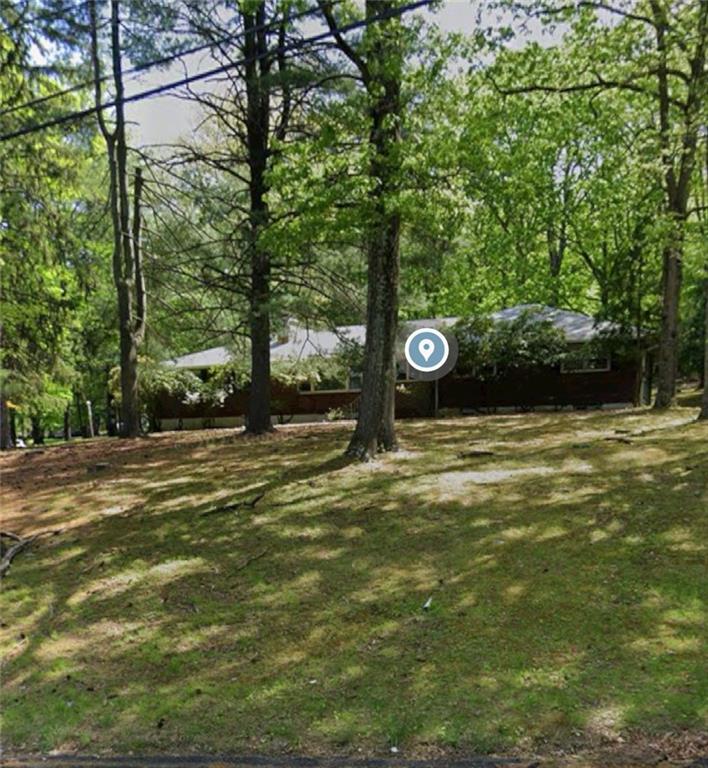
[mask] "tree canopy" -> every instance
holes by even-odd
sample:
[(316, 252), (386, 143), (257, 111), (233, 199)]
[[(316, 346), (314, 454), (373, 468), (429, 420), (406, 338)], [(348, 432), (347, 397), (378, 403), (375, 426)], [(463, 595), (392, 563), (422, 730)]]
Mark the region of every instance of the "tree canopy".
[[(498, 0), (482, 4), (477, 24), (448, 33), (437, 26), (436, 4), (330, 2), (220, 0), (205, 4), (127, 0), (97, 3), (95, 60), (92, 67), (90, 3), (69, 11), (53, 0), (26, 0), (0, 6), (0, 258), (2, 266), (2, 360), (3, 444), (8, 444), (11, 413), (42, 430), (87, 428), (87, 399), (103, 428), (115, 430), (116, 404), (125, 403), (127, 357), (135, 367), (136, 413), (147, 408), (158, 381), (168, 385), (158, 364), (169, 357), (224, 343), (252, 362), (245, 380), (256, 382), (249, 414), (254, 432), (270, 424), (269, 395), (271, 340), (293, 320), (325, 328), (366, 321), (372, 338), (363, 365), (370, 383), (372, 428), (356, 451), (396, 443), (385, 416), (395, 379), (391, 352), (398, 320), (427, 316), (479, 316), (518, 303), (539, 303), (581, 311), (658, 341), (660, 406), (672, 402), (676, 375), (700, 374), (704, 368), (708, 135), (706, 131), (706, 4), (700, 0), (615, 0), (611, 3)], [(179, 72), (213, 71), (211, 78), (172, 91), (190, 104), (196, 128), (170, 147), (140, 147), (136, 128), (126, 123), (121, 173), (129, 182), (140, 168), (139, 210), (125, 197), (111, 226), (111, 182), (93, 102), (109, 125), (119, 125), (122, 95), (114, 69), (117, 52), (127, 81), (135, 90), (133, 70)], [(135, 288), (135, 269), (115, 276), (116, 232), (126, 253), (140, 240), (147, 306), (144, 334), (135, 332), (131, 355), (121, 357), (119, 340), (126, 321), (118, 297)], [(122, 35), (112, 40), (106, 23), (118, 9)], [(553, 340), (540, 335), (539, 354), (554, 355)], [(123, 371), (123, 396), (114, 388), (116, 367)], [(135, 216), (143, 228), (124, 232)]]

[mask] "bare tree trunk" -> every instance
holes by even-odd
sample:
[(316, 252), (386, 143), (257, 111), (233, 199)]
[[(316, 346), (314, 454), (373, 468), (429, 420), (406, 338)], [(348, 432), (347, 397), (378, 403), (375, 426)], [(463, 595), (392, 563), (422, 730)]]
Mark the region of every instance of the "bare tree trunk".
[(246, 428), (250, 434), (261, 434), (272, 430), (270, 406), (271, 396), (270, 321), (270, 256), (260, 243), (261, 232), (268, 222), (269, 214), (266, 199), (268, 188), (266, 180), (270, 119), (270, 92), (268, 82), (270, 64), (266, 33), (262, 28), (266, 19), (265, 2), (260, 2), (254, 13), (244, 13), (246, 69), (247, 118), (247, 144), (249, 164), (250, 222), (250, 258), (251, 280), (249, 321), (251, 348), (251, 379)]
[(357, 424), (347, 450), (348, 455), (361, 459), (370, 459), (380, 450), (394, 450), (396, 446), (394, 418), (395, 402), (395, 348), (398, 309), (397, 305), (400, 223), (398, 216), (394, 216), (384, 224), (378, 224), (369, 247), (368, 277), (367, 319), (362, 390)]
[(108, 436), (113, 437), (117, 436), (118, 432), (116, 421), (116, 412), (114, 397), (111, 391), (111, 369), (108, 365), (105, 370), (106, 392), (106, 428)]
[[(137, 437), (140, 433), (140, 417), (138, 379), (138, 349), (144, 337), (146, 321), (146, 294), (142, 269), (141, 238), (141, 200), (143, 181), (140, 169), (136, 171), (133, 198), (132, 223), (128, 187), (128, 151), (125, 126), (123, 74), (122, 70), (120, 0), (111, 0), (111, 52), (113, 79), (115, 90), (115, 129), (109, 130), (102, 111), (97, 111), (98, 122), (106, 144), (109, 164), (110, 206), (113, 230), (113, 274), (116, 287), (119, 318), (121, 401), (121, 437)], [(91, 20), (91, 49), (94, 74), (95, 98), (97, 108), (101, 103), (101, 71), (98, 47), (98, 20), (95, 0), (90, 0), (89, 5)]]
[(395, 431), (395, 400), (396, 378), (395, 356), (392, 365), (386, 375), (384, 398), (384, 411), (380, 425), (377, 444), (378, 451), (396, 451), (398, 447)]

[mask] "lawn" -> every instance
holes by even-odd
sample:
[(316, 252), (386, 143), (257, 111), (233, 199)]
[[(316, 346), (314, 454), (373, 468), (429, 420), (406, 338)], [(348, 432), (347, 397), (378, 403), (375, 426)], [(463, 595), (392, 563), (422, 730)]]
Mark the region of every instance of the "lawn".
[(17, 557), (2, 588), (3, 740), (9, 751), (233, 752), (384, 753), (394, 746), (407, 755), (454, 750), (473, 752), (547, 752), (632, 743), (701, 744), (708, 714), (705, 608), (707, 580), (708, 425), (695, 423), (695, 408), (677, 408), (658, 416), (648, 411), (530, 414), (401, 422), (401, 452), (369, 464), (347, 465), (340, 459), (351, 424), (283, 428), (273, 437), (252, 440), (226, 431), (163, 434), (136, 441), (96, 440), (3, 456), (3, 529), (23, 534), (50, 531)]

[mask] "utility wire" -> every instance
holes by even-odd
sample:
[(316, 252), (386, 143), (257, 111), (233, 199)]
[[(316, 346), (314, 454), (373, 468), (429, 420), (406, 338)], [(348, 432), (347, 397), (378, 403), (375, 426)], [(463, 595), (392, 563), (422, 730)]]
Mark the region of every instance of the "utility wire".
[[(124, 104), (143, 100), (186, 85), (215, 76), (231, 69), (277, 54), (288, 53), (328, 38), (335, 33), (329, 29), (322, 33), (249, 57), (224, 65), (125, 97), (122, 101)], [(76, 121), (118, 105), (119, 101), (114, 99), (105, 103), (61, 116), (44, 122), (27, 126), (5, 134), (0, 135), (0, 141), (5, 141), (34, 133), (52, 127)], [(337, 30), (340, 35), (358, 29), (366, 27), (373, 23), (401, 16), (406, 13), (431, 4), (435, 0), (416, 0), (403, 6), (391, 9), (377, 15), (347, 24)]]
[[(125, 76), (141, 73), (150, 69), (170, 63), (183, 57), (203, 51), (244, 36), (245, 32), (241, 31), (218, 38), (208, 43), (204, 43), (139, 65), (124, 71)], [(95, 81), (91, 79), (22, 104), (12, 106), (0, 111), (0, 117), (21, 110), (35, 107), (49, 101), (95, 86)], [(291, 22), (305, 18), (318, 12), (319, 6), (289, 15), (284, 21)], [(252, 27), (253, 32), (266, 31), (280, 24), (284, 20), (273, 20)], [(101, 84), (111, 79), (111, 75), (104, 75), (98, 79)], [(334, 0), (333, 5), (339, 5), (344, 0)]]

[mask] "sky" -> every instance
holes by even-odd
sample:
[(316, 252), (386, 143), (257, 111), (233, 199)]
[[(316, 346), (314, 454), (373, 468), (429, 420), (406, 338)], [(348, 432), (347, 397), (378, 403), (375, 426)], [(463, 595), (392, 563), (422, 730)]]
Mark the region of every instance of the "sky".
[[(200, 112), (193, 103), (168, 95), (163, 95), (127, 105), (127, 116), (131, 123), (131, 136), (134, 144), (141, 147), (175, 143), (183, 136), (188, 136), (195, 128), (200, 118)], [(147, 73), (139, 78), (131, 79), (126, 88), (128, 94), (136, 92), (182, 78), (186, 74), (196, 74), (201, 68), (214, 67), (214, 61), (202, 53), (185, 58), (183, 62), (163, 70)], [(473, 33), (476, 26), (476, 5), (470, 0), (445, 0), (441, 8), (433, 14), (427, 11), (420, 11), (425, 16), (432, 17), (443, 31)], [(314, 21), (311, 26), (305, 27), (305, 33), (312, 34), (322, 30)], [(536, 40), (540, 37), (540, 31), (536, 30), (529, 35)]]

